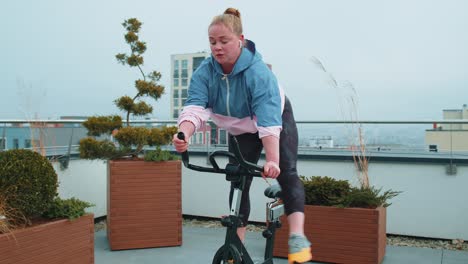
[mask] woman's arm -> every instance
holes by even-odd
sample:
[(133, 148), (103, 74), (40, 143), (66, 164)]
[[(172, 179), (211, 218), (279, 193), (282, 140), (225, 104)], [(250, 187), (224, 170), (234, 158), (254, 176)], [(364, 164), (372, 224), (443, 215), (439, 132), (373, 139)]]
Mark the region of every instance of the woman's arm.
[(173, 143), (177, 152), (181, 153), (187, 150), (188, 148), (188, 143), (190, 138), (193, 134), (195, 131), (195, 126), (192, 122), (188, 121), (184, 121), (180, 123), (179, 127), (179, 131), (184, 133), (186, 139), (182, 140), (177, 137), (177, 134), (173, 135)]
[(279, 150), (279, 138), (275, 136), (266, 136), (261, 138), (265, 151), (266, 159), (266, 163), (264, 166), (264, 171), (262, 175), (265, 177), (273, 178), (277, 178), (278, 177), (280, 173), (279, 162), (280, 157), (279, 156), (280, 151)]
[(178, 120), (179, 131), (184, 133), (185, 137), (185, 140), (179, 140), (176, 133), (173, 137), (173, 144), (178, 152), (183, 152), (187, 150), (190, 138), (201, 125), (209, 119), (211, 112), (206, 107), (208, 103), (208, 90), (207, 77), (209, 74), (205, 63), (204, 67), (200, 66), (199, 70), (196, 71), (192, 77), (188, 91), (188, 97), (183, 110), (180, 114)]

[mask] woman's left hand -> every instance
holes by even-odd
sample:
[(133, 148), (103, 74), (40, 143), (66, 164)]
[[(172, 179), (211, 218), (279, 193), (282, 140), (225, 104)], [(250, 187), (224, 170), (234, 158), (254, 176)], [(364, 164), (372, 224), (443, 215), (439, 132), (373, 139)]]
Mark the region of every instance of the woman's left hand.
[(262, 178), (263, 177), (275, 179), (279, 176), (281, 171), (278, 164), (276, 162), (270, 161), (264, 165), (264, 170), (262, 174)]

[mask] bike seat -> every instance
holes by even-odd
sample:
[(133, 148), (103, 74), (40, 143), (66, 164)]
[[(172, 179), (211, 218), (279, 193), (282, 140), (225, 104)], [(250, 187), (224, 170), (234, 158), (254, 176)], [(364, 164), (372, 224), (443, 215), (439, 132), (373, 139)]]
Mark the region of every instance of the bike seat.
[(264, 194), (266, 197), (274, 199), (282, 197), (281, 196), (281, 188), (279, 184), (275, 184), (275, 185), (270, 186), (265, 189)]

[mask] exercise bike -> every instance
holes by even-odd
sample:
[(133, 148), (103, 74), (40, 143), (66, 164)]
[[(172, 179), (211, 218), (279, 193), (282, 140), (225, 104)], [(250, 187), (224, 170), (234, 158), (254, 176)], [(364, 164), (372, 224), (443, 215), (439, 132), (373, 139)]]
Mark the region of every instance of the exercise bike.
[[(181, 153), (184, 166), (195, 171), (225, 174), (227, 181), (239, 183), (237, 188), (234, 189), (232, 202), (229, 216), (221, 218), (221, 223), (226, 229), (225, 243), (216, 252), (213, 259), (213, 264), (255, 264), (237, 234), (237, 229), (242, 226), (241, 220), (239, 216), (239, 210), (241, 202), (242, 192), (244, 188), (246, 180), (246, 176), (262, 177), (260, 173), (264, 171), (262, 167), (244, 160), (239, 148), (237, 140), (233, 135), (229, 139), (233, 148), (233, 153), (228, 151), (218, 150), (210, 154), (209, 159), (212, 167), (205, 167), (194, 165), (189, 163), (189, 156), (187, 151)], [(262, 234), (266, 241), (264, 257), (263, 262), (254, 262), (258, 264), (273, 264), (273, 246), (276, 229), (281, 227), (280, 216), (284, 215), (284, 206), (280, 198), (281, 192), (279, 185), (274, 185), (267, 188), (263, 194), (274, 200), (266, 204), (267, 216), (267, 227)], [(220, 168), (216, 161), (216, 157), (226, 157), (231, 159), (225, 168)], [(184, 134), (180, 131), (177, 136), (180, 140), (185, 140)]]

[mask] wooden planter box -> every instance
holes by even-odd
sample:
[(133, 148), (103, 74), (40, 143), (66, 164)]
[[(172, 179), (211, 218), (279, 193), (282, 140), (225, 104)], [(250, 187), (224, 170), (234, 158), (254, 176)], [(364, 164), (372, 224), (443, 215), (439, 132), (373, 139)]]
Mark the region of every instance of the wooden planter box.
[(116, 160), (108, 162), (108, 185), (107, 224), (107, 233), (111, 251), (113, 250), (174, 246), (182, 245), (182, 212), (181, 189), (181, 161), (147, 162), (140, 160)]
[[(372, 264), (380, 264), (384, 258), (386, 247), (386, 208), (382, 207), (375, 209), (351, 208), (339, 208), (323, 206), (316, 206), (306, 205), (305, 210), (305, 231), (306, 235), (312, 244), (313, 261), (339, 263), (345, 264), (349, 263)], [(287, 219), (284, 215), (282, 219), (283, 224), (282, 228), (278, 229), (274, 247), (274, 256), (287, 258), (288, 250), (288, 226)]]
[(94, 263), (94, 216), (91, 213), (74, 220), (62, 219), (64, 220), (56, 220), (27, 228), (15, 230), (8, 234), (0, 234), (0, 264), (29, 264), (33, 263), (38, 264), (90, 264)]

